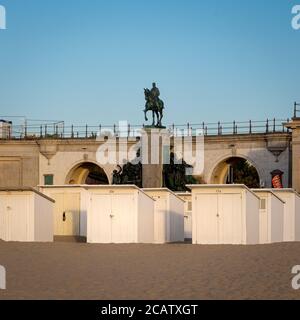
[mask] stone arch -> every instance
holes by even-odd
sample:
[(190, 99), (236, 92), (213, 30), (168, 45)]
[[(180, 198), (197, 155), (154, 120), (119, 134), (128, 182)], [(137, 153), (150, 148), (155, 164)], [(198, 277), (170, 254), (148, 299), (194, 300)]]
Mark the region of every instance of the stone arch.
[(228, 155), (224, 157), (223, 157), (216, 162), (211, 170), (209, 175), (209, 179), (208, 183), (215, 184), (226, 184), (227, 182), (226, 183), (228, 176), (228, 170), (231, 161), (240, 159), (241, 160), (247, 160), (256, 171), (258, 177), (258, 181), (260, 185), (261, 184), (263, 175), (259, 167), (254, 161), (243, 155), (238, 154), (240, 155)]
[(65, 180), (65, 184), (87, 184), (94, 185), (98, 184), (103, 185), (108, 185), (109, 183), (109, 179), (104, 169), (102, 168), (96, 163), (92, 161), (86, 161), (82, 162), (83, 161), (80, 162), (75, 165), (69, 170)]

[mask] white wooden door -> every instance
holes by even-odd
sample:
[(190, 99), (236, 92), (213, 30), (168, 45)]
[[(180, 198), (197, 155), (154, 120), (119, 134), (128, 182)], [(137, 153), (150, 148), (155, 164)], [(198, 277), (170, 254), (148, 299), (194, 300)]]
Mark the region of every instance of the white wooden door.
[(217, 217), (218, 213), (218, 194), (196, 194), (196, 209), (195, 207), (196, 214), (196, 221), (193, 222), (196, 223), (196, 243), (203, 244), (215, 244), (219, 243), (218, 221)]
[(293, 202), (293, 196), (289, 194), (281, 193), (278, 195), (285, 201), (284, 210), (284, 241), (287, 242), (295, 241), (295, 226), (294, 222), (295, 216), (295, 208)]
[(112, 229), (111, 240), (112, 243), (132, 243), (136, 242), (135, 237), (136, 233), (134, 229), (138, 227), (135, 223), (134, 200), (134, 196), (131, 194), (111, 194), (112, 199), (111, 203), (112, 203), (111, 231)]
[(196, 226), (196, 235), (197, 243), (204, 244), (241, 244), (243, 239), (242, 217), (241, 194), (197, 194), (196, 197)]
[(192, 237), (192, 218), (191, 213), (187, 212), (189, 213), (185, 213), (184, 218), (184, 235), (185, 239), (191, 239)]
[(89, 236), (91, 242), (96, 243), (112, 243), (112, 222), (111, 224), (112, 216), (112, 200), (111, 195), (107, 194), (93, 194), (91, 198), (91, 214), (87, 219), (91, 219), (90, 228), (91, 233)]
[(184, 223), (184, 235), (185, 239), (191, 239), (192, 237), (192, 201), (189, 200), (185, 202), (185, 206)]
[(269, 230), (268, 226), (269, 220), (268, 216), (267, 199), (266, 197), (262, 197), (260, 200), (260, 212), (259, 210), (260, 218), (260, 224), (259, 229), (260, 243), (262, 244), (269, 243)]
[(223, 194), (218, 194), (218, 214), (217, 214), (219, 233), (219, 239), (218, 244), (242, 244), (242, 219), (241, 194)]
[(55, 200), (54, 207), (54, 235), (61, 236), (59, 235), (63, 235), (63, 228), (62, 223), (64, 208), (64, 194), (62, 193), (58, 194), (51, 194), (51, 197)]
[(158, 197), (152, 197), (156, 200), (155, 205), (154, 227), (154, 241), (157, 243), (166, 243), (169, 239), (168, 235), (167, 220), (167, 199), (164, 197), (160, 197), (156, 196)]
[(54, 209), (54, 234), (60, 236), (80, 236), (80, 193), (57, 193), (50, 196), (55, 200)]
[(8, 241), (29, 241), (28, 234), (28, 227), (29, 221), (28, 217), (30, 208), (29, 207), (29, 197), (25, 195), (19, 195), (7, 197), (7, 204), (6, 208), (8, 217), (9, 225), (9, 234)]
[(80, 234), (80, 193), (67, 193), (64, 197), (64, 206), (65, 210), (63, 214), (63, 235), (68, 236), (79, 236)]
[(0, 199), (0, 239), (7, 241), (8, 239), (8, 227), (9, 220), (8, 222), (7, 204), (7, 196), (1, 196)]

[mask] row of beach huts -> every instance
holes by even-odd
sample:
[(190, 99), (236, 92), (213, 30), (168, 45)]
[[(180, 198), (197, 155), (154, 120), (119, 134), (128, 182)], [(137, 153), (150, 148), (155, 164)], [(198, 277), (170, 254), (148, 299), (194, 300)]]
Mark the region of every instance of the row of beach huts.
[(181, 193), (175, 193), (166, 188), (152, 189), (141, 189), (132, 185), (115, 186), (107, 185), (66, 185), (62, 186), (40, 186), (36, 188), (0, 188), (0, 239), (5, 241), (38, 242), (52, 242), (55, 236), (75, 236), (84, 237), (88, 243), (154, 243), (159, 244), (177, 242), (182, 242), (186, 239), (192, 239), (192, 244), (264, 244), (288, 241), (300, 241), (300, 195), (292, 189), (250, 189), (243, 185), (190, 185), (191, 192)]

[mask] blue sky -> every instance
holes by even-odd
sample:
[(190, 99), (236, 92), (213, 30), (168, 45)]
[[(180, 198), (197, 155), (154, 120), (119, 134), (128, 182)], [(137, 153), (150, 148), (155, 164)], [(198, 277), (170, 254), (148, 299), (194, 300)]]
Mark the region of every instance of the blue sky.
[(125, 119), (134, 125), (143, 123), (142, 111), (144, 104), (143, 87), (150, 87), (152, 82), (156, 81), (161, 90), (161, 96), (166, 105), (165, 123), (207, 122), (273, 118), (287, 118), (292, 116), (292, 105), (295, 100), (300, 101), (299, 79), (300, 73), (300, 31), (291, 29), (292, 7), (300, 1), (278, 0), (105, 0), (0, 0), (7, 10), (7, 31), (0, 30), (0, 115), (23, 115), (35, 119), (55, 119), (77, 124), (111, 124)]

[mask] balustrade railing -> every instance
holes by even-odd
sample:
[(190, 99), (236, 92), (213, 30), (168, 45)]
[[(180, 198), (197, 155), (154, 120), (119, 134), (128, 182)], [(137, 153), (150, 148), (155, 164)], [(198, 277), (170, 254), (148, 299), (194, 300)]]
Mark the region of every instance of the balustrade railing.
[[(5, 139), (25, 139), (29, 140), (44, 139), (95, 139), (99, 136), (111, 136), (133, 138), (140, 136), (143, 126), (126, 124), (118, 125), (102, 125), (94, 126), (84, 125), (80, 126), (68, 125), (67, 127), (63, 121), (58, 123), (36, 124), (31, 124), (4, 126), (0, 130), (0, 138)], [(285, 133), (290, 131), (283, 125), (290, 119), (268, 119), (264, 121), (252, 121), (252, 120), (241, 122), (234, 121), (232, 122), (205, 123), (190, 123), (183, 125), (171, 125), (167, 127), (171, 135), (184, 136), (194, 136), (199, 135), (212, 136), (233, 135)]]

